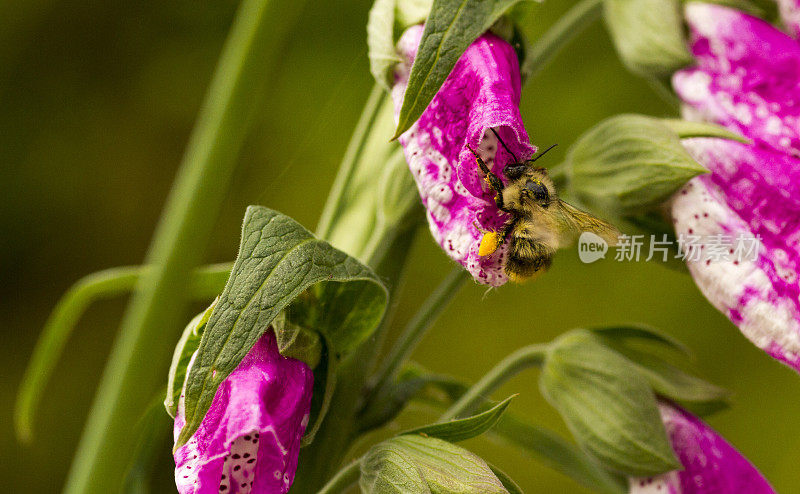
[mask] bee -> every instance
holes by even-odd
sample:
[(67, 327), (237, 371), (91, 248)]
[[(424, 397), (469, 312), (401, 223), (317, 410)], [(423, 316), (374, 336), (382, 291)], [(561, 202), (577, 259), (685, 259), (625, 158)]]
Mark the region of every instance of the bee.
[(476, 151), (470, 148), (481, 170), (485, 175), (484, 179), (495, 193), (494, 201), (500, 210), (509, 214), (509, 218), (498, 231), (487, 231), (475, 225), (483, 235), (479, 247), (479, 256), (484, 257), (492, 254), (502, 245), (508, 241), (508, 256), (505, 262), (504, 270), (510, 280), (519, 282), (535, 278), (548, 269), (557, 249), (569, 245), (582, 232), (588, 231), (596, 234), (611, 245), (616, 245), (619, 232), (613, 225), (575, 207), (560, 199), (554, 185), (545, 168), (534, 166), (534, 162), (552, 149), (554, 145), (529, 160), (522, 162), (508, 148), (495, 130), (491, 129), (499, 142), (515, 161), (504, 167), (502, 173), (507, 180), (506, 184), (492, 172)]

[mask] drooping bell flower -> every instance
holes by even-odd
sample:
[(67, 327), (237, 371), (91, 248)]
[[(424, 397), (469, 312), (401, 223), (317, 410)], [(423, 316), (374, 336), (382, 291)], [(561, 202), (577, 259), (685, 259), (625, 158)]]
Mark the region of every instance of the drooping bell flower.
[(653, 478), (630, 478), (629, 483), (631, 494), (718, 494), (728, 493), (775, 494), (774, 490), (754, 466), (733, 447), (700, 419), (677, 407), (661, 402), (659, 408), (664, 425), (673, 448), (684, 468), (680, 471), (670, 472)]
[[(286, 494), (294, 479), (301, 439), (308, 422), (313, 384), (313, 371), (303, 362), (282, 356), (278, 351), (274, 334), (271, 330), (263, 335), (236, 368), (219, 387), (204, 420), (192, 438), (174, 454), (176, 464), (175, 475), (178, 491), (182, 494), (239, 493), (244, 494)], [(176, 439), (185, 422), (182, 398), (174, 426), (174, 434)]]
[[(464, 53), (435, 97), (417, 122), (399, 138), (426, 210), (429, 227), (434, 238), (450, 257), (464, 266), (477, 282), (498, 287), (508, 280), (502, 268), (507, 246), (501, 246), (493, 255), (482, 257), (478, 255), (482, 231), (495, 231), (499, 229), (508, 217), (496, 207), (493, 191), (489, 188), (470, 148), (476, 151), (498, 177), (505, 165), (513, 162), (512, 153), (518, 160), (527, 160), (537, 149), (529, 144), (519, 111), (521, 80), (517, 56), (511, 45), (493, 34), (487, 33), (477, 39)], [(392, 93), (396, 116), (400, 110), (411, 67), (423, 32), (422, 26), (413, 26), (406, 31), (398, 42), (398, 50), (403, 60), (398, 68)], [(492, 129), (498, 134), (508, 150), (498, 143)]]
[(703, 244), (714, 238), (726, 238), (730, 246), (729, 256), (693, 255), (687, 262), (696, 283), (712, 304), (728, 316), (753, 343), (796, 370), (800, 370), (800, 197), (800, 43), (766, 22), (733, 9), (716, 5), (689, 3), (686, 8), (686, 18), (691, 29), (691, 48), (698, 64), (674, 74), (673, 85), (685, 104), (684, 116), (720, 124), (751, 139), (752, 145), (717, 139), (691, 139), (685, 141), (688, 151), (711, 172), (691, 180), (673, 199), (672, 213), (677, 235), (698, 237)]

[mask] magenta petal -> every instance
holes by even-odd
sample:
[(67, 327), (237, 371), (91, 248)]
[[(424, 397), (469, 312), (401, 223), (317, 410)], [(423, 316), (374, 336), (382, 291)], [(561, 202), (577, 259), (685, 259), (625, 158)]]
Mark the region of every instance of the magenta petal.
[(800, 0), (777, 0), (782, 21), (790, 33), (796, 38), (800, 35)]
[[(313, 372), (305, 363), (279, 355), (273, 331), (267, 331), (218, 389), (211, 406), (198, 430), (187, 443), (175, 452), (177, 490), (182, 494), (241, 493), (264, 494), (286, 494), (294, 479), (301, 439), (308, 421), (313, 383)], [(176, 438), (185, 422), (182, 402), (175, 421), (174, 433)]]
[(786, 155), (718, 139), (692, 139), (685, 142), (687, 148), (698, 161), (710, 169), (712, 174), (695, 178), (674, 198), (672, 210), (677, 235), (696, 235), (707, 240), (716, 235), (752, 239), (758, 250), (757, 255), (730, 259), (711, 259), (705, 256), (686, 261), (696, 283), (712, 304), (728, 316), (750, 340), (773, 356), (800, 372), (800, 289), (798, 277), (800, 270), (800, 172), (800, 161)]
[(674, 450), (684, 467), (683, 471), (673, 472), (651, 479), (631, 479), (629, 493), (634, 494), (662, 493), (667, 494), (720, 494), (737, 493), (760, 494), (775, 494), (774, 490), (753, 465), (709, 426), (698, 418), (677, 407), (662, 403), (659, 407), (663, 421)]
[[(483, 176), (468, 146), (476, 150), (496, 174), (500, 175), (504, 166), (514, 160), (488, 129), (494, 128), (517, 158), (523, 160), (533, 155), (535, 148), (529, 144), (519, 111), (521, 84), (517, 56), (512, 47), (499, 37), (487, 33), (478, 38), (464, 53), (440, 90), (419, 120), (399, 138), (426, 209), (430, 229), (434, 238), (449, 256), (466, 267), (477, 282), (497, 287), (508, 281), (502, 267), (506, 252), (503, 246), (495, 254), (482, 258), (478, 256), (478, 248), (482, 235), (475, 224), (486, 230), (497, 230), (507, 218), (495, 205), (492, 192), (483, 180)], [(404, 61), (398, 70), (392, 94), (397, 115), (400, 109), (410, 70), (423, 30), (422, 26), (413, 26), (405, 32), (397, 45)]]
[(692, 32), (692, 51), (697, 61), (697, 67), (677, 72), (672, 82), (680, 97), (704, 120), (719, 123), (756, 141), (768, 145), (778, 151), (800, 156), (800, 45), (793, 39), (764, 21), (733, 9), (715, 5), (692, 3), (686, 7), (686, 17)]

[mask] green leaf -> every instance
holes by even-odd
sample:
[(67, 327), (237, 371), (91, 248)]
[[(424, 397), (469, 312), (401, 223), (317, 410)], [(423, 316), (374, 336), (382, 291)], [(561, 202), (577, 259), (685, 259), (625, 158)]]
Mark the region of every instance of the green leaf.
[(690, 179), (708, 171), (688, 154), (676, 133), (659, 119), (640, 115), (624, 114), (604, 120), (581, 136), (568, 152), (567, 169), (570, 191), (588, 207), (614, 217), (642, 214), (664, 202)]
[(493, 25), (505, 11), (521, 0), (434, 0), (430, 14), (427, 19), (415, 60), (412, 67), (393, 139), (398, 137), (412, 126), (415, 121), (420, 117), (442, 85), (460, 57), (474, 40)]
[[(606, 494), (627, 494), (627, 483), (622, 479), (617, 478), (601, 467), (598, 462), (554, 432), (521, 419), (510, 411), (503, 414), (493, 428), (488, 431), (488, 435), (519, 448), (547, 466), (586, 486)], [(466, 384), (445, 376), (427, 374), (415, 364), (409, 363), (403, 372), (420, 379), (427, 376), (426, 384), (431, 388), (436, 388), (440, 393), (423, 393), (413, 398), (420, 402), (445, 408), (460, 398), (469, 388)], [(491, 408), (491, 403), (486, 403), (479, 408), (483, 411)]]
[(699, 137), (714, 137), (732, 140), (746, 144), (751, 144), (751, 140), (722, 126), (705, 122), (696, 122), (679, 119), (675, 119), (667, 118), (660, 121), (674, 131), (681, 139)]
[(437, 438), (414, 435), (402, 435), (375, 445), (362, 457), (360, 485), (362, 492), (369, 494), (386, 494), (390, 493), (405, 494), (450, 494), (454, 493), (495, 494), (508, 492), (489, 466), (478, 456), (464, 449)]
[(322, 356), (323, 346), (319, 334), (312, 329), (303, 327), (295, 323), (288, 318), (285, 311), (281, 311), (271, 323), (276, 335), (276, 342), (279, 352), (284, 356), (305, 362), (310, 368), (315, 369), (318, 365)]
[(645, 376), (629, 361), (604, 345), (596, 336), (585, 330), (577, 330), (566, 334), (554, 342), (541, 373), (540, 386), (543, 395), (560, 413), (579, 445), (608, 468), (630, 476), (650, 476), (681, 468), (668, 439), (660, 416), (655, 397)]
[(688, 51), (682, 28), (681, 0), (604, 0), (604, 17), (613, 42), (624, 64), (633, 72), (640, 75), (657, 77), (670, 75), (677, 70), (691, 63), (693, 59)]
[(492, 471), (497, 477), (501, 482), (507, 491), (511, 494), (524, 494), (524, 493), (520, 486), (510, 477), (504, 472), (500, 469), (494, 465), (487, 463)]
[(396, 0), (375, 0), (368, 17), (367, 31), (368, 56), (370, 64), (370, 71), (378, 84), (388, 91), (391, 87), (393, 70), (394, 65), (401, 61), (395, 49), (394, 34), (395, 12)]
[(371, 270), (325, 242), (314, 238), (312, 234), (292, 219), (268, 208), (250, 206), (245, 216), (240, 250), (227, 284), (206, 326), (193, 364), (189, 371), (185, 389), (186, 423), (176, 442), (176, 448), (184, 444), (197, 429), (210, 405), (218, 387), (236, 367), (280, 312), (294, 302), (290, 310), (295, 322), (302, 316), (301, 325), (321, 333), (330, 346), (328, 350), (337, 359), (368, 337), (381, 319), (387, 300), (387, 291)]
[(169, 371), (166, 395), (164, 405), (169, 416), (174, 419), (177, 414), (179, 399), (182, 392), (189, 364), (193, 355), (200, 345), (201, 336), (204, 329), (218, 300), (217, 298), (207, 309), (193, 318), (185, 328), (175, 349)]
[(691, 354), (690, 350), (681, 342), (670, 336), (644, 324), (630, 324), (626, 325), (602, 327), (598, 328), (592, 328), (591, 331), (598, 336), (610, 342), (614, 343), (618, 342), (622, 344), (632, 340), (658, 344), (666, 348), (672, 349), (687, 355)]
[(403, 434), (419, 434), (432, 437), (436, 437), (451, 442), (457, 442), (469, 439), (477, 436), (492, 428), (497, 422), (505, 411), (515, 395), (509, 397), (486, 411), (467, 418), (453, 420), (448, 422), (433, 424), (421, 427), (404, 432)]

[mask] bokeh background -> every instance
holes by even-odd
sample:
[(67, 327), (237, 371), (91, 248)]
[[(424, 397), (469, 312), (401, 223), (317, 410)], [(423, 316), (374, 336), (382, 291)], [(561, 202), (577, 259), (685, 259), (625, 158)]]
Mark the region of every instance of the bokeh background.
[[(21, 375), (43, 323), (61, 294), (80, 276), (106, 267), (138, 263), (142, 260), (234, 12), (237, 2), (165, 2), (9, 0), (0, 4), (0, 221), (0, 292), (0, 490), (7, 492), (57, 493), (63, 481), (126, 300), (101, 301), (86, 314), (66, 348), (36, 421), (37, 435), (31, 446), (19, 446), (12, 434), (11, 409)], [(491, 291), (473, 284), (464, 288), (414, 355), (429, 369), (474, 381), (500, 359), (522, 344), (548, 341), (570, 328), (628, 321), (647, 322), (683, 340), (696, 353), (695, 371), (733, 392), (733, 407), (710, 418), (709, 422), (746, 454), (782, 493), (798, 492), (797, 467), (800, 456), (800, 377), (753, 346), (702, 297), (688, 275), (648, 263), (623, 263), (607, 260), (590, 265), (580, 264), (575, 250), (560, 252), (550, 273), (534, 283)], [(370, 0), (310, 2), (290, 37), (254, 129), (245, 146), (224, 210), (218, 219), (206, 260), (225, 261), (234, 258), (245, 205), (257, 203), (285, 212), (309, 227), (314, 227), (350, 133), (372, 83), (367, 64), (364, 29)], [(670, 111), (645, 82), (627, 73), (618, 61), (601, 23), (584, 34), (523, 89), (522, 114), (535, 145), (562, 144), (547, 159), (556, 164), (579, 134), (604, 117), (627, 111), (666, 116)], [(589, 492), (549, 469), (514, 448), (477, 438), (466, 445), (503, 468), (529, 492)], [(407, 319), (452, 265), (424, 230), (413, 246), (409, 279), (399, 301), (401, 322)], [(514, 378), (496, 396), (520, 392), (511, 409), (566, 434), (563, 423), (539, 395), (535, 370)], [(533, 40), (572, 2), (552, 0), (531, 6), (522, 26)], [(154, 492), (173, 492), (169, 447), (165, 443)], [(402, 417), (397, 428), (425, 418), (410, 412)]]

